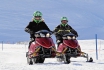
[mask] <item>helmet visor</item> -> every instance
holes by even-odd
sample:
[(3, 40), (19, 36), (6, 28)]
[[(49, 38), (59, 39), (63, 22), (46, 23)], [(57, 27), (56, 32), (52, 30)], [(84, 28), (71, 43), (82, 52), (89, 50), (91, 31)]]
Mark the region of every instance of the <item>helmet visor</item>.
[(34, 16), (34, 18), (41, 18), (41, 16)]
[(60, 21), (63, 23), (67, 23), (69, 21), (65, 20)]
[(39, 20), (41, 20), (41, 16), (35, 16), (34, 19)]

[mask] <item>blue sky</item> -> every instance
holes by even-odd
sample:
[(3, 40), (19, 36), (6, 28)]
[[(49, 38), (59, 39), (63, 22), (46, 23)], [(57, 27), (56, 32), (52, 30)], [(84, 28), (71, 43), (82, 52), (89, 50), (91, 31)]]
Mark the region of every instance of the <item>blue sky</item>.
[[(43, 13), (43, 17), (46, 23), (52, 31), (59, 23), (60, 25), (60, 19), (63, 15), (64, 16), (68, 17), (69, 22), (67, 23), (70, 25), (77, 31), (79, 35), (78, 39), (94, 39), (95, 34), (98, 34), (98, 38), (103, 39), (104, 39), (104, 20), (104, 4), (104, 0), (1, 0), (0, 3), (0, 23), (0, 41), (9, 41), (13, 42), (22, 41), (29, 41), (29, 34), (25, 32), (24, 33), (24, 29), (28, 24), (30, 20), (31, 22), (31, 20), (33, 16), (33, 12), (38, 10), (42, 12)], [(55, 38), (54, 39), (55, 41)]]

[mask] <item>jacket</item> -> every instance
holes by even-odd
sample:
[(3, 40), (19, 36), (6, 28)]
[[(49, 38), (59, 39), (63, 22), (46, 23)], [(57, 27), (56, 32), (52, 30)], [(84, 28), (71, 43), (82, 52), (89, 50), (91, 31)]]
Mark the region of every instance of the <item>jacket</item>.
[(57, 26), (53, 32), (56, 34), (54, 35), (59, 35), (63, 36), (64, 34), (68, 34), (70, 32), (74, 34), (78, 37), (78, 33), (69, 25), (67, 24), (66, 26), (62, 26), (62, 24), (61, 24)]
[[(25, 29), (25, 31), (29, 33), (30, 33), (30, 36), (31, 39), (32, 37), (35, 38), (34, 35), (35, 31), (36, 32), (40, 30), (46, 30), (50, 31), (50, 30), (47, 25), (46, 25), (44, 21), (42, 21), (38, 23), (34, 22), (36, 21), (33, 21), (29, 22), (29, 23)], [(31, 33), (30, 32), (30, 30), (32, 32), (34, 33)]]

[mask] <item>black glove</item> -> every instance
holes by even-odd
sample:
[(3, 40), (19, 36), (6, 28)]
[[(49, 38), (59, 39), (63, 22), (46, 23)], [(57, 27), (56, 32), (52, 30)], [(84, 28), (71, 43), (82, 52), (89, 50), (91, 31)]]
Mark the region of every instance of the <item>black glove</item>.
[(78, 35), (75, 36), (78, 37)]
[(34, 32), (27, 28), (25, 28), (25, 31), (31, 34), (35, 33)]
[(56, 35), (57, 33), (58, 32), (52, 31), (52, 34)]
[(49, 32), (52, 34), (55, 32), (51, 31)]

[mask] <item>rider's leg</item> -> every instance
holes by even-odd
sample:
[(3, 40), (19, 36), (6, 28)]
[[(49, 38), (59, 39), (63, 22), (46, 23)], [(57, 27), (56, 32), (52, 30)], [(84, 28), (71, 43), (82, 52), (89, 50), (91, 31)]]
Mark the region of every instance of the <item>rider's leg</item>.
[(61, 42), (62, 44), (63, 40), (61, 36), (59, 35), (56, 36), (57, 47), (57, 49), (60, 44)]
[(28, 48), (29, 50), (31, 43), (35, 41), (35, 38), (30, 38), (30, 40)]

